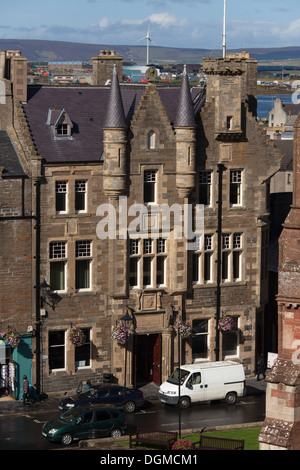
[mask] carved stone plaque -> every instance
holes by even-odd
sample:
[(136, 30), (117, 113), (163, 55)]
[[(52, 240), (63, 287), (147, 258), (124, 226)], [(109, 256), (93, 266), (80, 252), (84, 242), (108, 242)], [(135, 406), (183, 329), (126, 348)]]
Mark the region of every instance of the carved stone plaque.
[(157, 298), (155, 293), (150, 293), (152, 294), (143, 294), (142, 299), (142, 310), (156, 310), (157, 306)]

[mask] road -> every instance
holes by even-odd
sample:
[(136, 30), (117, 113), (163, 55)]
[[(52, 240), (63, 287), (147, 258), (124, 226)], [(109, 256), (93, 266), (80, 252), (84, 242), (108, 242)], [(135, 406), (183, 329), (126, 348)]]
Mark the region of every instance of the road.
[[(149, 405), (132, 415), (128, 414), (126, 416), (127, 422), (129, 429), (133, 426), (149, 427), (153, 429), (178, 430), (179, 426), (179, 418), (181, 423), (181, 429), (202, 428), (214, 426), (255, 422), (259, 422), (264, 420), (265, 407), (265, 394), (259, 394), (242, 397), (236, 405), (228, 405), (223, 402), (216, 402), (193, 405), (189, 408), (181, 411), (176, 407), (164, 406), (159, 403), (149, 403)], [(28, 407), (22, 416), (0, 416), (0, 450), (49, 450), (62, 448), (59, 444), (50, 443), (42, 437), (41, 432), (42, 427), (45, 422), (56, 417), (60, 414), (59, 410), (44, 412), (31, 413)]]

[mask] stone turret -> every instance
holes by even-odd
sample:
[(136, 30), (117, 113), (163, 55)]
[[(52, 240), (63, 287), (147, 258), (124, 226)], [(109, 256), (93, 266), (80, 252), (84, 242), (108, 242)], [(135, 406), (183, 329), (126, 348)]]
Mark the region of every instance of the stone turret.
[(113, 75), (109, 97), (106, 118), (103, 130), (104, 134), (104, 176), (103, 183), (106, 194), (110, 197), (115, 199), (126, 193), (126, 159), (127, 137), (127, 127), (121, 93), (118, 78), (116, 67), (113, 70)]
[(232, 140), (239, 137), (243, 133), (242, 124), (242, 113), (243, 103), (248, 105), (250, 111), (255, 115), (256, 113), (256, 105), (255, 88), (257, 81), (257, 60), (250, 58), (249, 53), (243, 52), (244, 53), (228, 55), (224, 58), (207, 58), (203, 59), (203, 72), (208, 76), (207, 85), (207, 102), (215, 101), (215, 134), (218, 139), (226, 139)]
[(118, 76), (120, 81), (122, 80), (123, 66), (123, 57), (116, 54), (114, 50), (101, 50), (98, 56), (92, 57), (92, 84), (100, 86), (106, 85), (109, 81), (110, 82), (114, 67), (116, 67)]
[(195, 120), (192, 100), (189, 85), (187, 73), (185, 65), (179, 100), (174, 126), (176, 133), (176, 185), (178, 190), (179, 196), (184, 198), (189, 196), (190, 192), (195, 188), (195, 179), (196, 167), (195, 158), (196, 136), (196, 124)]

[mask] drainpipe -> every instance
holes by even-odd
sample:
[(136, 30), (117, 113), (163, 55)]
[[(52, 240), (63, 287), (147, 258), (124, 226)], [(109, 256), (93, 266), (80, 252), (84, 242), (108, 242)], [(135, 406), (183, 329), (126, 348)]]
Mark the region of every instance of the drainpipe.
[(36, 330), (36, 389), (39, 396), (41, 392), (41, 320), (40, 313), (41, 303), (40, 280), (40, 222), (40, 182), (37, 178), (34, 184), (36, 191), (35, 197), (36, 209), (35, 208), (36, 215), (36, 223), (35, 227), (36, 233), (36, 247), (35, 251), (36, 269)]
[(219, 163), (217, 173), (218, 171), (218, 202), (217, 200), (218, 208), (218, 214), (217, 243), (217, 279), (216, 302), (216, 335), (215, 360), (218, 361), (220, 360), (220, 333), (218, 327), (218, 323), (220, 318), (221, 308), (221, 283), (222, 249), (222, 203), (223, 201), (222, 196), (222, 192), (223, 172), (225, 168), (223, 164)]

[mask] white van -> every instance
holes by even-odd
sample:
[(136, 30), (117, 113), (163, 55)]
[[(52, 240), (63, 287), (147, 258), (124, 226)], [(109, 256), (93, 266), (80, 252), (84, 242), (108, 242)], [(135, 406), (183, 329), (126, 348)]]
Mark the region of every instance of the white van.
[(219, 362), (209, 362), (200, 364), (182, 365), (180, 368), (180, 399), (179, 396), (179, 368), (175, 369), (167, 381), (163, 383), (160, 387), (158, 395), (161, 402), (166, 404), (177, 405), (179, 403), (182, 408), (187, 408), (192, 403), (204, 401), (225, 399), (227, 403), (233, 404), (236, 403), (238, 397), (244, 396), (246, 391), (244, 370), (242, 365), (231, 361), (221, 361)]

